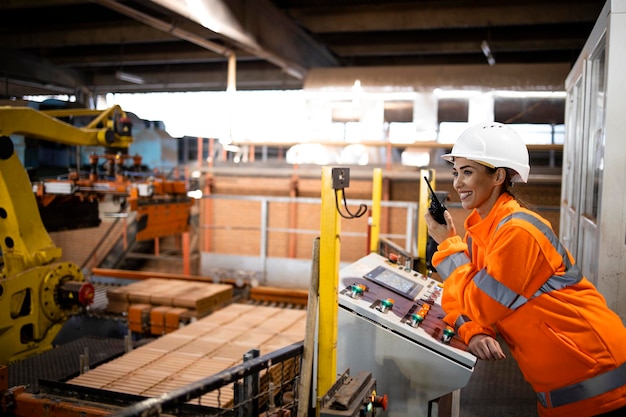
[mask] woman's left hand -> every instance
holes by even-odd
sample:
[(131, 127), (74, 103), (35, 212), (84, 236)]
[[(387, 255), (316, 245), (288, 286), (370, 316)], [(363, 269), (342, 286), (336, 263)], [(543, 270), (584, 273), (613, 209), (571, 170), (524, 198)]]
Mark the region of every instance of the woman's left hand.
[(499, 342), (495, 339), (488, 335), (482, 334), (477, 334), (470, 339), (468, 346), (468, 350), (478, 358), (484, 360), (489, 360), (491, 361), (505, 359), (506, 357)]

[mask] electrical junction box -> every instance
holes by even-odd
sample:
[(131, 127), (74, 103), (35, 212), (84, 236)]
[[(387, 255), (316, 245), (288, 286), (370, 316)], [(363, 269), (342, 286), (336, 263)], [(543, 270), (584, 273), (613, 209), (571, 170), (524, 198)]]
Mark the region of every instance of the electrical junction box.
[(350, 177), (350, 168), (332, 168), (331, 172), (332, 178), (332, 186), (334, 190), (343, 189), (349, 187)]

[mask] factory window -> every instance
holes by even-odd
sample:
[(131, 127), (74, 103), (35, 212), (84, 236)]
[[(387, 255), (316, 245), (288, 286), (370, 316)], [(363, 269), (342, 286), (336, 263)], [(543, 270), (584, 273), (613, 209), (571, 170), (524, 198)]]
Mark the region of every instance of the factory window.
[(589, 129), (589, 133), (583, 160), (585, 160), (584, 178), (586, 183), (584, 188), (585, 196), (583, 200), (584, 208), (584, 214), (590, 218), (595, 220), (598, 216), (599, 195), (603, 178), (604, 164), (604, 154), (606, 107), (606, 91), (605, 66), (606, 54), (603, 41), (599, 50), (595, 51), (591, 63), (591, 76), (590, 98), (592, 105), (590, 106)]
[(384, 121), (388, 123), (409, 123), (413, 122), (413, 101), (384, 101)]
[(565, 104), (565, 98), (530, 97), (524, 98), (496, 97), (494, 101), (494, 110), (495, 120), (505, 123), (516, 124), (523, 124), (527, 123), (534, 124), (544, 124), (559, 125), (564, 124)]
[(469, 99), (455, 99), (451, 98), (449, 99), (438, 99), (437, 118), (439, 123), (450, 122), (468, 122), (469, 103)]
[(337, 123), (359, 122), (361, 118), (361, 114), (360, 109), (357, 102), (351, 101), (336, 101), (331, 104), (332, 122)]

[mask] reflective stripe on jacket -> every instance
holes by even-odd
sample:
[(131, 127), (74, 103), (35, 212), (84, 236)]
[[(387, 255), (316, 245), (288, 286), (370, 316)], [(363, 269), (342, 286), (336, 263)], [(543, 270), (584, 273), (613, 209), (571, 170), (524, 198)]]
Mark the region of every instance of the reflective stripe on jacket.
[(521, 207), (510, 195), (505, 193), (498, 200), (488, 216), (483, 219), (474, 210), (465, 221), (466, 235), (464, 241), (459, 237), (450, 238), (440, 244), (431, 261), (444, 280), (442, 305), (447, 314), (446, 321), (457, 328), (458, 333), (467, 343), (474, 334), (485, 333), (494, 335), (494, 326), (506, 341), (524, 376), (538, 394), (540, 416), (594, 415), (626, 405), (626, 375), (623, 384), (619, 382), (623, 372), (614, 370), (626, 362), (626, 330), (620, 318), (606, 306), (604, 298), (581, 273), (546, 221), (534, 213)]

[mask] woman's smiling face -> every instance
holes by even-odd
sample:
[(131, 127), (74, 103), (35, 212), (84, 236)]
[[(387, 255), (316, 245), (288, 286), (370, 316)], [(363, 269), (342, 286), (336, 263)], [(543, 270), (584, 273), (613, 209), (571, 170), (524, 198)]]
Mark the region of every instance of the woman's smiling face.
[(495, 203), (500, 193), (506, 172), (502, 167), (495, 170), (489, 168), (477, 162), (461, 157), (454, 158), (453, 173), (453, 185), (459, 196), (462, 204), (462, 207), (469, 210), (476, 209), (481, 218), (484, 218), (489, 212)]

